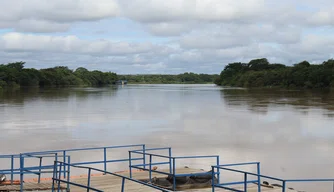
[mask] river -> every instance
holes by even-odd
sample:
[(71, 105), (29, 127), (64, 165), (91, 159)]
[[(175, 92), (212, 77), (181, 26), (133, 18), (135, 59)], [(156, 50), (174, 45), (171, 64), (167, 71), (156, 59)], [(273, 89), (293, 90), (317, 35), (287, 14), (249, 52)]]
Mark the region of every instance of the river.
[[(213, 85), (124, 85), (126, 86), (95, 88), (50, 88), (46, 89), (32, 88), (13, 91), (0, 92), (0, 154), (9, 154), (29, 151), (128, 144), (139, 144), (144, 143), (151, 147), (161, 147), (172, 146), (174, 155), (187, 155), (220, 154), (222, 163), (227, 163), (253, 161), (260, 161), (262, 174), (285, 178), (319, 178), (334, 177), (334, 93), (323, 91), (307, 91), (267, 89), (242, 89), (224, 88)], [(206, 161), (193, 161), (184, 163), (196, 167), (208, 169)], [(331, 187), (332, 183), (326, 184), (322, 186)]]

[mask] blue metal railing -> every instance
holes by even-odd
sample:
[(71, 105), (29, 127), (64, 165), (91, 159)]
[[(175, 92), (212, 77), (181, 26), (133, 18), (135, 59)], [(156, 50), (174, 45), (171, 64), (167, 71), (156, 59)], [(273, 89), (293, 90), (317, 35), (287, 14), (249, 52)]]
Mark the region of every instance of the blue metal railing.
[[(264, 178), (274, 180), (281, 182), (282, 182), (282, 192), (285, 192), (287, 187), (287, 183), (298, 182), (333, 182), (333, 192), (334, 192), (334, 179), (294, 179), (296, 180), (288, 179), (284, 179), (272, 177), (271, 176), (261, 175), (259, 172), (259, 162), (255, 162), (253, 163), (246, 163), (232, 164), (216, 166), (212, 166), (212, 171), (217, 168), (220, 169), (232, 172), (239, 173), (243, 174), (244, 178), (244, 180), (239, 182), (221, 183), (220, 182), (216, 183), (212, 183), (212, 192), (214, 192), (216, 187), (238, 192), (247, 192), (247, 184), (250, 183), (257, 183), (258, 187), (258, 192), (261, 192), (261, 185), (260, 178)], [(235, 169), (225, 168), (229, 166), (244, 165), (249, 165), (251, 164), (257, 164), (258, 168), (258, 173), (253, 173), (239, 170)], [(241, 185), (239, 184), (243, 184), (243, 190), (234, 188), (227, 187), (227, 186), (232, 185)], [(255, 180), (248, 180), (248, 176), (255, 176), (259, 179)]]
[[(61, 189), (60, 183), (64, 183), (67, 184), (66, 191), (70, 191), (70, 185), (73, 185), (82, 188), (87, 189), (87, 192), (91, 191), (90, 190), (98, 192), (102, 192), (104, 191), (91, 186), (91, 172), (94, 171), (100, 172), (105, 174), (114, 176), (118, 177), (122, 179), (121, 187), (120, 192), (124, 192), (125, 186), (125, 181), (127, 180), (141, 184), (146, 186), (150, 188), (153, 188), (159, 190), (163, 192), (169, 192), (169, 190), (141, 181), (133, 179), (132, 178), (121, 175), (103, 170), (98, 169), (94, 168), (75, 165), (68, 163), (60, 162), (55, 160), (54, 165), (54, 172), (52, 180), (53, 180), (52, 185), (52, 192), (54, 192), (56, 183), (57, 181), (57, 192), (59, 192)], [(88, 170), (87, 171), (88, 176), (87, 181), (87, 185), (84, 185), (70, 181), (70, 177), (67, 177), (67, 180), (61, 179), (61, 171), (62, 167), (67, 167), (69, 170), (71, 166), (72, 167), (84, 169)]]
[[(38, 183), (40, 183), (41, 175), (43, 173), (52, 173), (52, 170), (53, 166), (42, 166), (43, 157), (44, 158), (54, 158), (54, 156), (46, 155), (32, 156), (34, 155), (29, 155), (25, 158), (35, 158), (39, 159), (39, 165), (37, 166), (25, 167), (24, 169), (18, 168), (15, 167), (15, 161), (16, 159), (20, 159), (20, 155), (18, 154), (14, 155), (0, 155), (0, 159), (10, 159), (10, 168), (0, 170), (0, 174), (9, 174), (10, 176), (10, 180), (12, 185), (14, 180), (14, 175), (20, 175), (22, 171), (23, 172), (27, 172), (24, 174), (33, 174), (38, 175)], [(51, 171), (45, 171), (45, 169), (49, 169)]]
[[(103, 150), (103, 160), (99, 161), (95, 161), (79, 162), (71, 163), (74, 165), (78, 165), (97, 164), (102, 164), (103, 162), (105, 172), (107, 169), (107, 165), (108, 163), (128, 161), (128, 159), (124, 159), (110, 160), (107, 159), (107, 149), (111, 149), (128, 148), (140, 147), (143, 150), (145, 150), (145, 144), (138, 144), (134, 145), (130, 145), (112, 146), (103, 147), (85, 148), (81, 148), (62, 150), (54, 150), (50, 151), (34, 152), (24, 153), (21, 155), (37, 155), (49, 153), (54, 153), (59, 154), (57, 153), (62, 153), (64, 158), (63, 157), (63, 162), (66, 162), (66, 158), (65, 157), (68, 152), (88, 151), (97, 150)], [(143, 158), (138, 158), (135, 160), (143, 160)], [(55, 159), (56, 161), (59, 159)]]
[[(284, 179), (272, 177), (260, 174), (260, 162), (252, 162), (232, 164), (227, 164), (219, 165), (219, 155), (201, 156), (184, 156), (176, 157), (172, 156), (172, 151), (170, 147), (162, 148), (152, 148), (146, 149), (144, 144), (138, 145), (128, 145), (103, 147), (89, 148), (85, 148), (62, 150), (23, 153), (11, 155), (0, 155), (0, 159), (8, 159), (10, 162), (10, 167), (0, 171), (1, 174), (10, 174), (11, 181), (13, 181), (15, 175), (20, 175), (21, 187), (21, 192), (23, 191), (23, 182), (25, 174), (33, 174), (38, 175), (38, 181), (40, 181), (41, 175), (43, 173), (53, 173), (53, 182), (57, 181), (59, 186), (61, 181), (68, 184), (68, 190), (70, 183), (70, 167), (86, 168), (89, 171), (87, 185), (85, 186), (79, 186), (89, 190), (102, 191), (91, 187), (90, 186), (90, 172), (93, 170), (117, 176), (122, 177), (122, 187), (124, 191), (124, 184), (125, 180), (128, 180), (149, 186), (152, 186), (144, 182), (132, 179), (132, 169), (139, 169), (149, 171), (149, 179), (152, 180), (152, 173), (157, 173), (173, 177), (173, 189), (175, 192), (176, 186), (176, 177), (198, 175), (212, 175), (212, 192), (217, 188), (221, 188), (233, 191), (247, 191), (247, 187), (249, 183), (258, 183), (258, 192), (261, 192), (261, 178), (265, 178), (282, 182), (282, 192), (286, 191), (286, 186), (288, 183), (303, 182), (333, 182), (333, 192), (334, 192), (334, 179)], [(216, 160), (216, 165), (211, 167), (211, 172), (207, 172), (180, 174), (176, 173), (177, 161), (183, 159), (198, 159), (200, 158), (210, 158)], [(92, 150), (103, 151), (103, 160), (99, 161), (85, 161), (69, 162), (73, 160), (70, 157), (69, 152), (86, 151), (90, 151)], [(107, 171), (107, 164), (115, 162), (128, 162), (129, 164), (130, 177), (121, 176)], [(220, 183), (220, 170), (228, 171), (243, 174), (243, 181), (224, 183)], [(129, 157), (124, 159), (107, 159), (107, 149), (118, 149), (123, 148), (136, 149), (128, 151)], [(249, 172), (228, 168), (234, 166), (243, 166), (246, 165), (257, 165), (257, 173)], [(34, 166), (25, 166), (25, 160), (31, 158), (35, 158), (39, 159), (38, 165)], [(168, 165), (169, 169), (165, 172), (160, 170), (155, 170), (151, 167), (155, 165)], [(89, 164), (103, 164), (103, 170), (94, 168), (80, 166)], [(42, 165), (42, 158), (51, 158), (55, 164), (48, 165)], [(243, 190), (230, 187), (227, 186), (243, 185)], [(19, 168), (14, 165), (17, 159), (21, 160)], [(164, 151), (168, 155), (163, 155), (156, 151)], [(256, 176), (257, 180), (251, 180), (249, 176)], [(157, 158), (163, 159), (159, 161), (152, 161)], [(140, 161), (141, 163), (134, 164), (133, 161)], [(217, 183), (214, 182), (215, 176), (217, 176)], [(149, 161), (145, 162), (148, 156)], [(162, 189), (163, 192), (168, 190)], [(62, 158), (62, 162), (58, 160)], [(134, 157), (135, 155), (140, 157)], [(77, 184), (72, 184), (77, 186)]]
[[(30, 152), (12, 155), (1, 155), (0, 158), (10, 159), (10, 168), (4, 170), (0, 170), (0, 173), (5, 174), (11, 174), (11, 180), (13, 183), (14, 175), (20, 175), (20, 183), (21, 192), (23, 191), (23, 183), (25, 174), (38, 174), (38, 181), (40, 181), (40, 175), (43, 173), (52, 173), (53, 168), (54, 164), (46, 165), (42, 165), (42, 158), (47, 157), (51, 157), (53, 161), (57, 161), (62, 157), (64, 164), (68, 161), (69, 157), (68, 153), (73, 152), (82, 151), (103, 150), (103, 160), (99, 161), (73, 162), (72, 165), (76, 165), (99, 164), (104, 164), (104, 171), (107, 172), (107, 164), (117, 162), (128, 162), (130, 159), (107, 159), (107, 149), (134, 148), (140, 149), (145, 152), (145, 144), (138, 144), (136, 145), (132, 145), (110, 146), (105, 147), (83, 148), (72, 149), (60, 150), (56, 150), (36, 152)], [(25, 160), (28, 158), (40, 158), (39, 166), (28, 166), (30, 167), (25, 166)], [(70, 174), (65, 165), (61, 172), (65, 178)], [(145, 164), (144, 154), (142, 158), (134, 158), (133, 161), (143, 161), (143, 164)], [(15, 168), (15, 159), (19, 159), (20, 163), (19, 168)]]
[(14, 176), (16, 174), (20, 174), (16, 172), (19, 172), (20, 170), (19, 168), (15, 168), (15, 159), (18, 159), (19, 157), (19, 155), (0, 155), (0, 159), (6, 159), (10, 160), (10, 168), (5, 168), (7, 169), (0, 170), (0, 174), (10, 174), (11, 176), (11, 184), (13, 184)]
[[(194, 159), (213, 158), (216, 160), (216, 164), (218, 167), (219, 163), (219, 156), (217, 155), (201, 156), (185, 156), (173, 157), (172, 154), (170, 146), (165, 148), (157, 148), (145, 149), (147, 150), (146, 151), (139, 150), (137, 150), (129, 151), (129, 160), (130, 178), (132, 178), (132, 168), (144, 170), (149, 172), (149, 179), (151, 182), (152, 178), (152, 173), (156, 173), (173, 177), (173, 191), (177, 190), (176, 189), (176, 177), (184, 176), (201, 175), (211, 175), (211, 173), (209, 172), (192, 173), (178, 174), (176, 172), (176, 160), (185, 159)], [(139, 154), (150, 157), (149, 158), (149, 160), (148, 164), (142, 164), (134, 165), (132, 164), (133, 154)], [(169, 165), (169, 172), (166, 172), (154, 170), (152, 168), (153, 165), (163, 165), (165, 164)], [(150, 153), (145, 152), (147, 151), (158, 151), (159, 150), (168, 150), (168, 155), (169, 156), (165, 155)], [(153, 162), (153, 157), (157, 157), (159, 158), (166, 159), (166, 161), (157, 162)], [(219, 183), (219, 169), (217, 169), (216, 173), (214, 170), (214, 175), (218, 175), (217, 178)], [(148, 168), (145, 167), (148, 166)]]
[[(143, 144), (137, 144), (135, 145), (129, 145), (113, 146), (101, 147), (85, 148), (81, 148), (62, 150), (43, 151), (41, 152), (32, 152), (20, 154), (20, 180), (23, 181), (24, 179), (24, 169), (25, 171), (24, 163), (24, 159), (26, 156), (30, 156), (48, 154), (55, 154), (55, 158), (54, 161), (58, 161), (59, 153), (63, 155), (63, 162), (66, 163), (66, 157), (69, 152), (88, 151), (99, 150), (103, 150), (103, 160), (101, 161), (96, 161), (76, 162), (70, 164), (74, 165), (78, 165), (97, 164), (103, 164), (104, 166), (104, 171), (107, 172), (107, 165), (108, 163), (121, 162), (127, 162), (130, 160), (126, 159), (118, 159), (108, 160), (107, 157), (107, 149), (111, 149), (130, 148), (139, 148), (143, 150), (145, 150), (145, 145)], [(64, 165), (62, 172), (65, 179), (67, 177), (66, 173), (70, 174), (69, 171), (66, 171), (67, 167), (65, 166)], [(144, 159), (142, 158), (136, 158), (133, 160), (140, 160), (144, 161)], [(23, 191), (23, 182), (21, 182), (21, 192)], [(48, 165), (47, 167), (54, 166), (52, 165)]]
[[(247, 184), (250, 183), (255, 183), (253, 182), (261, 183), (260, 170), (260, 162), (248, 162), (244, 163), (240, 163), (228, 164), (219, 165), (219, 168), (215, 167), (214, 168), (227, 170), (231, 170), (223, 167), (230, 167), (241, 166), (252, 165), (256, 165), (257, 175), (257, 180), (249, 180), (247, 179), (247, 175), (244, 175), (244, 181), (236, 182), (230, 182), (221, 184), (218, 182), (219, 183), (214, 186), (221, 188), (230, 190), (233, 189), (226, 186), (233, 185), (238, 185), (242, 184), (244, 185), (244, 189), (247, 190)], [(258, 191), (262, 190), (261, 189), (261, 185), (258, 185)], [(214, 187), (213, 190), (214, 192)]]

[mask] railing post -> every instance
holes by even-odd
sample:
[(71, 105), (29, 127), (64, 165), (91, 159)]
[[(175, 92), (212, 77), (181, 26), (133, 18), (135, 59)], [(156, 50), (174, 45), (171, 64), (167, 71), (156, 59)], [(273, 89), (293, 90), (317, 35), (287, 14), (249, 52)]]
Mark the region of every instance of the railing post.
[(13, 184), (14, 175), (13, 170), (14, 172), (14, 155), (11, 155), (11, 184)]
[(244, 192), (247, 192), (247, 173), (244, 173)]
[(62, 165), (63, 167), (62, 162), (58, 162), (60, 163), (59, 168), (58, 181), (58, 183), (57, 192), (60, 192), (60, 181), (61, 177), (62, 167)]
[(172, 155), (171, 146), (169, 149), (169, 165), (170, 175), (172, 172), (172, 158), (171, 160)]
[(131, 155), (131, 151), (129, 151), (129, 168), (130, 178), (132, 178), (132, 162)]
[(38, 179), (38, 183), (40, 183), (41, 175), (41, 171), (42, 161), (42, 157), (39, 157), (39, 170)]
[[(63, 153), (63, 162), (66, 163), (66, 150), (64, 150)], [(63, 173), (65, 179), (66, 177), (66, 166), (64, 163), (64, 169), (63, 167), (64, 171), (64, 175)]]
[(219, 184), (220, 182), (220, 168), (219, 170), (220, 160), (218, 155), (217, 157), (217, 180)]
[(125, 186), (124, 188), (125, 183), (125, 179), (126, 178), (122, 177), (122, 185), (121, 192), (124, 192), (124, 190)]
[(152, 168), (152, 156), (150, 153), (149, 158), (149, 177), (150, 183), (152, 180), (152, 170), (151, 172)]
[(88, 189), (87, 187), (87, 192), (89, 192), (90, 188), (89, 190), (90, 186), (90, 180), (91, 172), (91, 168), (89, 168), (88, 171), (88, 178), (87, 185)]
[(285, 192), (286, 185), (286, 181), (284, 179), (282, 187), (282, 192)]
[[(215, 185), (214, 180), (215, 172), (214, 174), (215, 170), (214, 166), (212, 166), (212, 192), (215, 192)], [(218, 183), (219, 185), (219, 182)]]
[(67, 192), (71, 191), (70, 190), (70, 186), (69, 181), (70, 183), (70, 164), (71, 160), (70, 162), (70, 156), (68, 156), (68, 165), (67, 172), (68, 170), (67, 177)]
[(173, 191), (177, 190), (176, 189), (176, 171), (175, 158), (173, 158)]
[(258, 192), (261, 192), (261, 184), (260, 169), (260, 162), (257, 162), (257, 168), (258, 182)]
[(20, 192), (23, 192), (23, 185), (24, 181), (23, 183), (24, 177), (24, 157), (21, 153), (20, 156)]
[(57, 173), (57, 168), (55, 167), (57, 167), (56, 163), (58, 162), (54, 161), (53, 173), (52, 182), (52, 192), (54, 192), (54, 188), (55, 180), (57, 178), (55, 178), (57, 174), (56, 171)]
[(58, 161), (58, 153), (55, 153), (55, 161), (59, 162)]
[(143, 148), (143, 159), (144, 169), (146, 169), (146, 157), (145, 152), (146, 154), (146, 147), (144, 143)]
[(107, 151), (105, 146), (104, 148), (104, 174), (106, 174), (107, 168)]

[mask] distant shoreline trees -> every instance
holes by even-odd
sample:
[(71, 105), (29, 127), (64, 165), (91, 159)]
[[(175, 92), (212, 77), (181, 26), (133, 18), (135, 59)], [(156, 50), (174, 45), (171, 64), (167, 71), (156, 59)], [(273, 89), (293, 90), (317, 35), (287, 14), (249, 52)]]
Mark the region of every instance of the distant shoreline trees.
[(104, 85), (113, 84), (117, 79), (117, 74), (112, 72), (103, 72), (95, 70), (91, 71), (81, 67), (76, 69), (75, 71), (71, 70), (67, 67), (63, 66), (59, 66), (51, 68), (41, 69), (39, 70), (31, 68), (24, 68), (25, 62), (14, 62), (16, 63), (0, 64), (0, 88), (8, 87), (31, 86), (55, 86), (59, 87), (64, 86), (100, 86)]
[(219, 78), (215, 79), (215, 84), (224, 86), (243, 87), (271, 87), (294, 88), (306, 88), (310, 89), (315, 88), (334, 88), (334, 60), (330, 59), (320, 64), (310, 64), (307, 60), (291, 66), (287, 66), (283, 64), (278, 64), (276, 63), (270, 64), (266, 58), (252, 60), (248, 63), (237, 62), (228, 64), (220, 74)]
[(203, 84), (214, 83), (215, 79), (216, 79), (220, 76), (217, 74), (201, 74), (191, 73), (186, 73), (174, 75), (168, 74), (148, 74), (128, 75), (118, 75), (119, 79), (125, 79), (131, 84), (184, 84)]
[(101, 86), (114, 84), (118, 80), (127, 80), (129, 84), (180, 84), (199, 84), (212, 83), (220, 76), (217, 74), (205, 74), (185, 73), (176, 75), (160, 74), (130, 75), (118, 75), (113, 72), (103, 72), (96, 70), (90, 71), (82, 67), (72, 70), (65, 66), (58, 66), (50, 68), (40, 69), (39, 70), (32, 68), (24, 68), (25, 62), (14, 62), (16, 63), (0, 64), (0, 88), (13, 87), (24, 87), (28, 86), (47, 87), (84, 86)]

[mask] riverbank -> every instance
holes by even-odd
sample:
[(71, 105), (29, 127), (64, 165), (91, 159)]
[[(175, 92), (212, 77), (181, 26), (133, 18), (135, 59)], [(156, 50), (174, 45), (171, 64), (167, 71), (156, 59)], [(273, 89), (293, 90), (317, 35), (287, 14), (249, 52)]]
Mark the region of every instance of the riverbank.
[(256, 59), (252, 60), (248, 63), (242, 63), (240, 62), (228, 64), (221, 73), (219, 77), (215, 82), (216, 85), (239, 87), (275, 87), (297, 89), (297, 88), (310, 89), (334, 88), (334, 67), (334, 60), (330, 59), (320, 64), (310, 64), (309, 62), (305, 61), (298, 63), (292, 66), (287, 66), (283, 64), (269, 63), (267, 59), (264, 58), (260, 59)]

